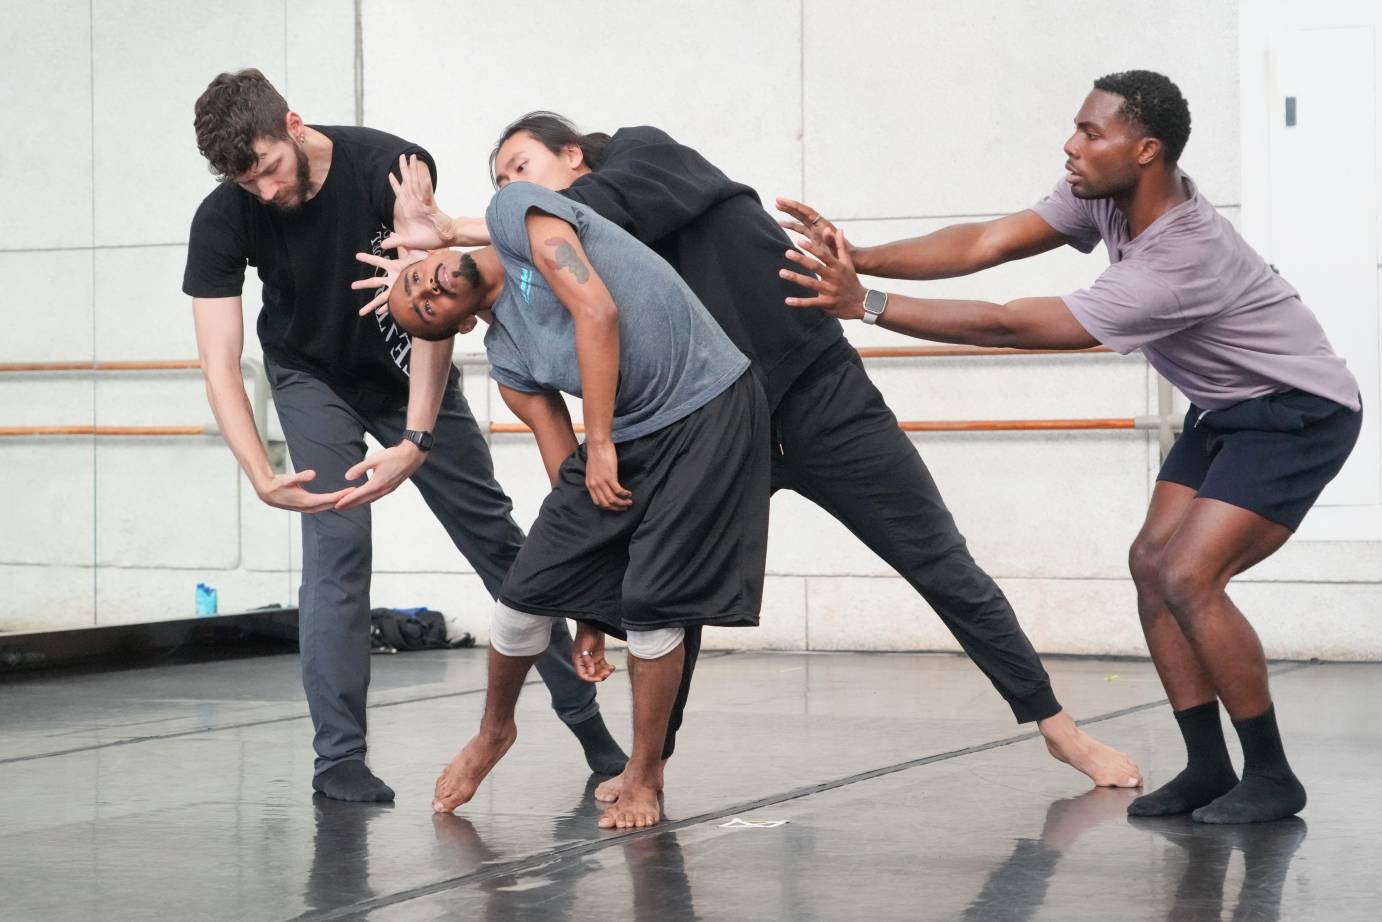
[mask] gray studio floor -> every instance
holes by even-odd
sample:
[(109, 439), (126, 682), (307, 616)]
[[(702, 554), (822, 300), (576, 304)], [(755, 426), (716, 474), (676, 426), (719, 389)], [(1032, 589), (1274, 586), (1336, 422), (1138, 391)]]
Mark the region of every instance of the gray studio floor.
[[(375, 657), (371, 713), (372, 765), (399, 793), (392, 808), (312, 800), (310, 734), (292, 655), (10, 681), (0, 686), (0, 917), (7, 920), (124, 919), (601, 919), (1377, 919), (1382, 911), (1382, 811), (1376, 785), (1382, 761), (1382, 665), (1278, 665), (1274, 688), (1290, 754), (1312, 797), (1301, 820), (1243, 828), (1201, 828), (1180, 819), (1132, 823), (1123, 815), (1128, 793), (1092, 790), (1013, 723), (994, 692), (966, 660), (948, 656), (841, 654), (720, 654), (702, 660), (691, 712), (669, 775), (665, 826), (643, 833), (601, 833), (578, 747), (549, 713), (541, 687), (529, 687), (521, 704), (519, 741), (474, 801), (453, 816), (433, 817), (428, 800), (437, 772), (475, 727), (482, 701), (484, 653), (474, 650)], [(1151, 783), (1164, 781), (1182, 767), (1180, 740), (1149, 663), (1053, 659), (1048, 664), (1063, 702), (1099, 734), (1139, 758)], [(628, 737), (627, 681), (622, 670), (601, 689), (607, 714), (621, 739)]]

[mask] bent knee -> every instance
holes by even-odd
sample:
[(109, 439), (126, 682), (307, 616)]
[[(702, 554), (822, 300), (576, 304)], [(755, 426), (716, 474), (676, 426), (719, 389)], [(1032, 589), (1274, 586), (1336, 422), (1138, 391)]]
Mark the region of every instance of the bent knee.
[(1223, 587), (1218, 580), (1194, 563), (1180, 559), (1164, 560), (1157, 575), (1157, 588), (1175, 617), (1184, 625), (1188, 624), (1195, 614), (1205, 602), (1222, 592)]
[(673, 627), (643, 631), (627, 631), (627, 639), (629, 652), (639, 659), (646, 660), (658, 659), (672, 652), (682, 643), (685, 635), (685, 629), (681, 627)]
[(1164, 545), (1144, 538), (1139, 537), (1130, 547), (1128, 557), (1128, 569), (1137, 587), (1144, 589), (1157, 588), (1161, 566)]
[(554, 619), (548, 616), (534, 615), (511, 608), (501, 601), (497, 601), (492, 615), (490, 644), (494, 650), (505, 656), (519, 658), (537, 656), (546, 650), (551, 639)]

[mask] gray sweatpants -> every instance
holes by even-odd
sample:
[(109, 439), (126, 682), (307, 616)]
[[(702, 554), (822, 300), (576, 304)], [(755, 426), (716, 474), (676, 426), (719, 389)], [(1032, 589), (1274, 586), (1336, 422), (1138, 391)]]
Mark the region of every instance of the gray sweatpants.
[[(370, 507), (366, 506), (342, 512), (330, 511), (302, 517), (303, 548), (299, 630), (304, 689), (315, 730), (316, 772), (350, 759), (363, 759), (366, 751), (366, 699), (370, 676), (369, 621), (372, 548)], [(496, 595), (524, 537), (512, 518), (512, 503), (496, 481), (488, 447), (453, 374), (447, 386), (434, 431), (435, 446), (412, 480), (463, 556), (474, 567), (492, 597)], [(397, 444), (406, 425), (406, 407), (362, 412), (312, 374), (265, 362), (277, 410), (295, 470), (316, 470), (310, 490), (327, 493), (349, 486), (344, 473), (365, 456), (365, 432), (386, 446)], [(595, 687), (579, 679), (570, 658), (571, 635), (564, 619), (554, 619), (551, 645), (536, 667), (550, 691), (557, 716), (570, 726), (598, 714)]]

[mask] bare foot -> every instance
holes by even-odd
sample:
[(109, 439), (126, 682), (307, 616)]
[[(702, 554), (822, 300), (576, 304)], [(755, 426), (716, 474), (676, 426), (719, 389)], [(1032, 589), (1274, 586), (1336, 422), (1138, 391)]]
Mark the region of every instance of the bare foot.
[[(613, 803), (619, 800), (625, 783), (625, 774), (622, 773), (605, 781), (596, 787), (594, 796), (597, 801), (604, 803)], [(662, 793), (664, 786), (664, 771), (666, 764), (666, 760), (662, 760), (658, 766), (654, 783), (657, 792)]]
[(1142, 777), (1137, 765), (1129, 756), (1098, 741), (1078, 727), (1065, 711), (1061, 711), (1057, 715), (1042, 721), (1038, 725), (1051, 755), (1086, 775), (1098, 786), (1132, 788), (1142, 786)]
[(633, 779), (627, 779), (621, 791), (618, 801), (609, 807), (598, 822), (599, 829), (621, 829), (650, 827), (660, 822), (662, 815), (659, 789), (650, 784), (641, 783)]
[(470, 740), (457, 756), (449, 764), (437, 780), (432, 807), (435, 812), (448, 813), (472, 799), (479, 785), (508, 750), (516, 738), (516, 728), (512, 725), (498, 733), (488, 733), (483, 730)]

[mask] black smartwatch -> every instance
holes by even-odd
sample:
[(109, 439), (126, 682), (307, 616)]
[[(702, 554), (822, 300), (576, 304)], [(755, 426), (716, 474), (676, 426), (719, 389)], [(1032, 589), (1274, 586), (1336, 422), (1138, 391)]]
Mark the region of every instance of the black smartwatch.
[(402, 435), (402, 438), (415, 444), (421, 451), (426, 452), (430, 451), (434, 443), (434, 438), (431, 432), (417, 430), (405, 429)]

